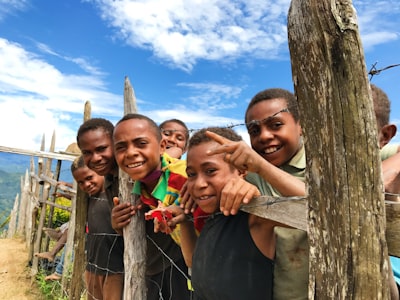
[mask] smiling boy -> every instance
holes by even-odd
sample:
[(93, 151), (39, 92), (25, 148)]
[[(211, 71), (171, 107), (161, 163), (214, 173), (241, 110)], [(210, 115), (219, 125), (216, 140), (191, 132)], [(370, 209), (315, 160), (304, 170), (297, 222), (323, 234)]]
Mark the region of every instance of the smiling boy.
[[(146, 211), (156, 207), (160, 204), (164, 206), (178, 204), (179, 193), (186, 180), (186, 175), (185, 171), (186, 163), (163, 154), (166, 148), (166, 140), (162, 138), (161, 131), (155, 122), (146, 116), (138, 114), (128, 114), (117, 123), (114, 130), (113, 138), (115, 158), (120, 168), (135, 181), (133, 192), (139, 195)], [(147, 264), (146, 269), (147, 299), (159, 299), (161, 293), (163, 299), (190, 299), (190, 293), (187, 287), (187, 268), (184, 262), (180, 247), (169, 235), (154, 232), (154, 222), (149, 220), (146, 222), (147, 244)], [(114, 228), (120, 230), (129, 223), (132, 215), (136, 210), (126, 203), (115, 205), (112, 215)]]

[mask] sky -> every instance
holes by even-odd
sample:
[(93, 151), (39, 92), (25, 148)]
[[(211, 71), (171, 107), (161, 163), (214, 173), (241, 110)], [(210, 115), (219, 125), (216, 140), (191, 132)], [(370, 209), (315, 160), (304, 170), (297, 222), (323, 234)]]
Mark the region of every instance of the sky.
[[(138, 112), (148, 116), (158, 123), (171, 118), (182, 119), (191, 130), (209, 126), (234, 126), (239, 133), (246, 136), (243, 118), (248, 102), (256, 93), (266, 88), (279, 87), (293, 91), (286, 25), (290, 0), (249, 0), (243, 1), (229, 0), (151, 0), (143, 1), (121, 0), (67, 0), (0, 0), (0, 142), (0, 146), (39, 150), (43, 136), (47, 151), (54, 131), (56, 150), (61, 152), (76, 139), (76, 133), (83, 120), (84, 103), (90, 100), (92, 117), (103, 117), (115, 123), (123, 116), (123, 100), (124, 78), (128, 77), (133, 87), (137, 102)], [(368, 70), (374, 65), (378, 69), (400, 63), (400, 1), (361, 0), (352, 2), (357, 11), (359, 28), (365, 55), (365, 63)], [(384, 90), (392, 103), (391, 122), (400, 127), (400, 67), (393, 67), (372, 78), (372, 82)], [(400, 142), (399, 132), (393, 142)]]

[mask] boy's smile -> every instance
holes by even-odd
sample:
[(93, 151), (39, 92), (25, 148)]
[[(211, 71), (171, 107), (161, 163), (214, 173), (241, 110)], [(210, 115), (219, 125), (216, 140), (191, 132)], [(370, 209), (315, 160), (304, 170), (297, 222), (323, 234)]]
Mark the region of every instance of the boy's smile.
[(192, 147), (188, 152), (187, 157), (187, 168), (186, 170), (188, 177), (187, 183), (188, 191), (191, 196), (200, 208), (207, 213), (215, 213), (219, 208), (221, 192), (228, 180), (235, 176), (239, 176), (238, 171), (231, 168), (229, 164), (224, 161), (223, 154), (212, 155), (212, 156), (207, 155), (207, 150), (213, 149), (217, 144), (215, 141), (208, 141)]
[(114, 158), (113, 147), (111, 137), (104, 130), (99, 128), (85, 132), (80, 138), (80, 147), (85, 163), (89, 168), (93, 170), (98, 174), (104, 176), (111, 173), (115, 170), (117, 166)]
[(292, 158), (297, 152), (301, 144), (301, 126), (293, 117), (287, 109), (287, 103), (285, 99), (275, 99), (265, 100), (257, 103), (248, 110), (246, 118), (248, 125), (247, 125), (251, 143), (253, 149), (268, 161), (276, 166), (281, 166)]
[(140, 180), (144, 178), (154, 170), (161, 167), (161, 162), (160, 157), (165, 148), (165, 142), (160, 142), (154, 130), (145, 119), (129, 119), (117, 124), (114, 130), (114, 148), (116, 160), (121, 169), (129, 175), (133, 180)]
[(85, 166), (77, 169), (73, 172), (73, 176), (76, 181), (81, 189), (85, 192), (91, 196), (96, 195), (102, 191), (103, 187), (104, 177), (99, 175), (94, 171)]

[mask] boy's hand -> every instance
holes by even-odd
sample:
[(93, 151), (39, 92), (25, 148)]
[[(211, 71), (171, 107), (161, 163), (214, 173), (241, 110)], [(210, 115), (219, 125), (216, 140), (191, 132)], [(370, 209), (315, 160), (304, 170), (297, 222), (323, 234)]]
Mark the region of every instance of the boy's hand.
[(195, 210), (197, 206), (197, 205), (190, 196), (190, 195), (187, 189), (187, 182), (185, 182), (185, 183), (182, 187), (180, 193), (180, 207), (185, 210), (184, 211), (185, 214), (193, 213)]
[(247, 204), (255, 197), (260, 196), (260, 193), (256, 186), (250, 183), (239, 177), (229, 180), (224, 187), (221, 193), (220, 209), (226, 217), (231, 214), (236, 215), (242, 204)]
[(178, 206), (174, 205), (169, 206), (165, 207), (161, 205), (157, 208), (146, 212), (145, 216), (146, 220), (154, 219), (154, 232), (162, 232), (166, 234), (169, 234), (175, 229), (176, 225), (185, 222), (187, 219), (184, 213), (183, 209)]
[(220, 154), (224, 153), (224, 160), (232, 165), (239, 170), (244, 171), (248, 171), (256, 173), (259, 173), (261, 165), (263, 165), (264, 159), (248, 145), (243, 141), (232, 141), (221, 136), (215, 133), (207, 131), (206, 135), (221, 145), (212, 150), (209, 150), (207, 154), (210, 155)]
[(129, 203), (123, 203), (119, 204), (119, 200), (117, 196), (113, 198), (114, 208), (112, 209), (111, 216), (111, 224), (113, 229), (118, 233), (122, 235), (122, 230), (126, 225), (130, 223), (131, 219), (132, 216), (136, 214), (137, 210), (141, 208), (137, 205), (136, 207)]

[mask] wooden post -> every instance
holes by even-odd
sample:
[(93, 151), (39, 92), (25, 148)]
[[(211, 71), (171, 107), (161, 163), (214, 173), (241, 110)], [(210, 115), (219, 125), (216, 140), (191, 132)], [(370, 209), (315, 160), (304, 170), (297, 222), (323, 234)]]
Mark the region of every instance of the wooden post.
[[(125, 273), (124, 300), (146, 300), (146, 295), (145, 273), (146, 269), (146, 254), (147, 244), (145, 232), (145, 227), (144, 214), (139, 211), (134, 217), (133, 215), (131, 222), (123, 229), (124, 245), (124, 267)], [(131, 193), (133, 185), (128, 175), (120, 169), (119, 172), (119, 198), (121, 203), (130, 201), (133, 205), (137, 205), (139, 200), (137, 196), (133, 196)], [(136, 113), (136, 101), (134, 93), (128, 77), (125, 77), (124, 88), (124, 114), (132, 113)]]
[[(26, 220), (26, 215), (28, 200), (28, 194), (26, 193), (22, 193), (21, 195), (21, 199), (19, 209), (18, 217), (17, 234), (24, 238), (25, 241)], [(28, 172), (26, 170), (25, 176), (23, 179), (21, 176), (21, 191), (25, 191), (25, 187), (27, 178), (29, 178)]]
[[(73, 265), (70, 286), (68, 289), (68, 282), (65, 278), (64, 274), (70, 274), (70, 268), (67, 266), (64, 270), (63, 279), (62, 283), (65, 290), (69, 290), (69, 300), (77, 300), (81, 299), (81, 295), (84, 290), (84, 282), (82, 278), (86, 268), (85, 243), (85, 232), (88, 206), (86, 194), (79, 188), (75, 180), (74, 181), (74, 187), (77, 192), (75, 196), (72, 199), (72, 208), (71, 219), (73, 215), (73, 220), (70, 221), (70, 226), (68, 233), (67, 248), (68, 250), (72, 249), (71, 244), (73, 245), (74, 253), (73, 261), (71, 261), (71, 256), (72, 252), (67, 253), (69, 265)], [(89, 120), (91, 117), (91, 105), (89, 101), (85, 101), (83, 121)], [(66, 270), (69, 273), (65, 273)]]
[(288, 18), (288, 32), (293, 78), (296, 93), (298, 98), (307, 156), (307, 171), (306, 180), (308, 187), (310, 259), (310, 281), (309, 298), (326, 299), (389, 299), (388, 278), (388, 255), (385, 237), (385, 211), (376, 126), (363, 51), (356, 21), (356, 14), (351, 1), (327, 0), (292, 0)]
[(19, 204), (19, 194), (17, 194), (15, 200), (12, 211), (11, 210), (9, 225), (7, 233), (7, 238), (13, 238), (16, 232), (16, 226), (17, 216)]

